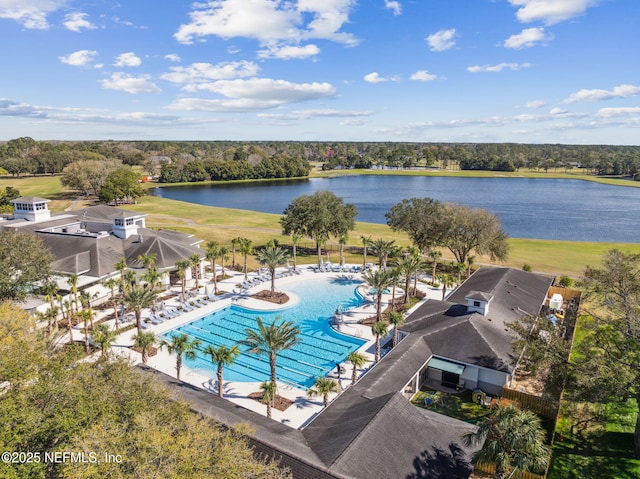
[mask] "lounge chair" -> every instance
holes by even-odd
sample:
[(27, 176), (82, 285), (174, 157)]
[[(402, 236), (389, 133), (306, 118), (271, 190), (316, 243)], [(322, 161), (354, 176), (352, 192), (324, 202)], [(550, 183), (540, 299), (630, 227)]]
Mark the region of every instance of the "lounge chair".
[(164, 320), (164, 319), (160, 317), (156, 314), (152, 314), (149, 318), (149, 322), (150, 322), (155, 325), (161, 324)]
[(183, 311), (190, 312), (188, 311), (193, 311), (195, 308), (186, 303), (182, 303), (181, 306)]

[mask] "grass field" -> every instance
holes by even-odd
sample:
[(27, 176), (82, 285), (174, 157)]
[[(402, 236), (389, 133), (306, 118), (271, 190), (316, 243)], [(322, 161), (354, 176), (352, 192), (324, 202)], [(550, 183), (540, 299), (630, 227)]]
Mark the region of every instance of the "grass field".
[[(147, 226), (174, 229), (191, 234), (206, 241), (215, 240), (225, 244), (230, 244), (231, 239), (240, 236), (252, 239), (255, 245), (260, 245), (276, 237), (282, 244), (290, 244), (290, 238), (282, 236), (279, 221), (279, 215), (224, 208), (210, 207), (150, 196), (146, 196), (127, 208), (147, 214)], [(572, 277), (579, 277), (587, 265), (598, 265), (603, 253), (614, 248), (640, 253), (640, 244), (630, 244), (557, 241), (513, 238), (509, 240), (511, 251), (508, 261), (498, 265), (520, 268), (525, 264), (531, 265), (534, 271), (552, 274), (566, 274)], [(51, 199), (50, 210), (61, 211), (68, 207), (81, 207), (89, 203), (85, 199), (74, 202), (76, 195), (61, 186), (58, 176), (40, 176), (38, 177), (0, 178), (0, 188), (11, 186), (18, 189), (23, 196), (33, 195)], [(351, 233), (348, 246), (360, 246), (360, 236), (376, 238), (392, 239), (402, 246), (411, 244), (405, 234), (393, 232), (385, 225), (359, 222)], [(347, 261), (360, 262), (362, 256), (349, 253), (347, 247)], [(485, 257), (478, 257), (475, 264), (495, 264)], [(301, 256), (301, 262), (315, 262), (314, 255)], [(451, 261), (454, 255), (443, 249), (443, 259)], [(313, 243), (309, 240), (301, 246), (313, 247)], [(337, 244), (330, 242), (329, 246), (337, 251)]]

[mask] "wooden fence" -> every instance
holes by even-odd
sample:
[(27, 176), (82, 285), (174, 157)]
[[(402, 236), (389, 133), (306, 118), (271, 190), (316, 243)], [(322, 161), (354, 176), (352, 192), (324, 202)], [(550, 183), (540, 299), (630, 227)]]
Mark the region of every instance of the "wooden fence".
[(557, 417), (558, 409), (558, 404), (548, 399), (516, 390), (503, 386), (501, 394), (501, 397), (516, 403), (523, 409), (527, 409), (547, 418), (554, 419)]
[[(544, 479), (547, 477), (544, 475), (538, 474), (527, 471), (517, 469), (510, 474), (509, 479)], [(495, 475), (495, 471), (496, 467), (495, 464), (481, 463), (480, 462), (475, 465), (474, 469), (474, 473), (487, 474)]]

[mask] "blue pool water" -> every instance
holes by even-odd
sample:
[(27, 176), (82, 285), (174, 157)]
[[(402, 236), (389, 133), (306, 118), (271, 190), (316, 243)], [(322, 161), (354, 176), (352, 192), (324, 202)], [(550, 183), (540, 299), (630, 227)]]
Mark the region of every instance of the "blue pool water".
[[(362, 282), (345, 278), (314, 278), (289, 285), (284, 290), (298, 296), (298, 302), (286, 309), (275, 312), (260, 312), (233, 305), (170, 331), (163, 335), (165, 339), (175, 333), (186, 333), (192, 338), (199, 338), (202, 342), (201, 351), (209, 344), (233, 346), (246, 337), (245, 328), (256, 329), (255, 318), (260, 316), (266, 325), (271, 324), (277, 317), (296, 322), (301, 331), (300, 343), (292, 349), (282, 351), (277, 358), (277, 381), (304, 389), (311, 387), (317, 378), (326, 375), (352, 351), (357, 349), (366, 341), (338, 333), (330, 327), (329, 320), (339, 306), (343, 310), (361, 305), (363, 300), (355, 288)], [(232, 365), (224, 368), (224, 381), (250, 381), (261, 382), (270, 380), (270, 367), (268, 357), (247, 354), (247, 347), (240, 345), (241, 354)], [(217, 365), (212, 364), (210, 357), (199, 351), (195, 360), (185, 360), (186, 366), (212, 378), (216, 376)]]

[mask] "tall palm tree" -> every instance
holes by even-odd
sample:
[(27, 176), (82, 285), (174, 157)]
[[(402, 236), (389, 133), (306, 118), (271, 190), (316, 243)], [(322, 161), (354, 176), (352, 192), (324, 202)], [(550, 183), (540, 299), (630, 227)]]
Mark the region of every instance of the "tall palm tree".
[(90, 350), (89, 335), (89, 322), (92, 318), (94, 314), (93, 310), (89, 309), (85, 309), (81, 311), (76, 311), (75, 315), (79, 317), (83, 321), (84, 325), (84, 345), (85, 353), (89, 354)]
[(135, 284), (136, 284), (136, 273), (131, 269), (127, 269), (129, 270), (124, 271), (122, 278), (122, 287), (123, 293), (127, 291)]
[(275, 399), (276, 393), (276, 387), (274, 383), (270, 381), (265, 381), (261, 383), (260, 388), (263, 394), (262, 397), (262, 402), (266, 404), (267, 410), (267, 417), (270, 418), (272, 417), (272, 405)]
[(126, 262), (124, 257), (123, 257), (119, 259), (114, 266), (114, 267), (120, 274), (121, 283), (120, 285), (124, 294), (125, 289), (127, 285), (125, 281), (125, 272), (127, 268)]
[(70, 291), (73, 296), (73, 303), (76, 312), (79, 311), (79, 305), (78, 290), (77, 286), (79, 278), (79, 276), (74, 273), (67, 278), (67, 282), (70, 287)]
[(371, 244), (372, 249), (378, 257), (379, 263), (381, 269), (386, 269), (387, 261), (389, 257), (395, 249), (395, 241), (393, 240), (387, 241), (381, 238), (374, 240)]
[(353, 368), (352, 371), (352, 385), (356, 383), (357, 379), (357, 368), (361, 368), (365, 365), (367, 361), (367, 357), (357, 351), (353, 351), (345, 358), (351, 363)]
[(247, 267), (248, 257), (253, 251), (252, 240), (245, 238), (241, 238), (239, 245), (240, 252), (244, 257), (244, 264), (243, 269), (245, 282), (248, 278), (248, 269)]
[(181, 286), (182, 294), (183, 299), (186, 298), (186, 275), (187, 271), (191, 266), (190, 261), (186, 260), (178, 260), (175, 264), (177, 271), (177, 275), (179, 279), (180, 277), (181, 282)]
[(197, 349), (202, 342), (198, 339), (192, 339), (185, 333), (171, 335), (170, 341), (163, 340), (160, 347), (166, 346), (169, 354), (176, 354), (176, 378), (180, 381), (180, 374), (183, 363), (183, 355), (188, 359), (195, 359)]
[(316, 379), (314, 385), (316, 389), (312, 388), (307, 391), (307, 395), (310, 397), (315, 397), (321, 395), (323, 398), (323, 403), (325, 408), (329, 405), (329, 395), (332, 393), (337, 393), (339, 389), (338, 383), (336, 380), (326, 377), (320, 377)]
[(225, 272), (225, 262), (229, 260), (228, 255), (230, 251), (229, 247), (224, 246), (220, 246), (219, 250), (221, 262), (221, 269), (222, 277), (224, 280)]
[(292, 242), (292, 252), (293, 266), (293, 270), (296, 271), (297, 263), (297, 246), (300, 241), (302, 238), (302, 236), (298, 234), (293, 233), (291, 236)]
[(153, 289), (145, 288), (139, 285), (136, 285), (127, 290), (123, 297), (123, 301), (126, 306), (134, 311), (136, 319), (137, 331), (139, 335), (142, 331), (142, 309), (151, 307), (155, 301), (157, 293)]
[(457, 275), (457, 284), (460, 285), (462, 281), (461, 282), (461, 277), (462, 273), (466, 270), (466, 263), (455, 262), (453, 263), (452, 264), (452, 269)]
[(363, 245), (363, 269), (366, 265), (367, 261), (367, 251), (372, 242), (372, 240), (371, 236), (366, 236), (362, 235), (360, 238)]
[(109, 355), (109, 348), (114, 342), (116, 338), (117, 333), (111, 330), (107, 324), (101, 323), (96, 326), (92, 331), (92, 338), (94, 343), (99, 346), (101, 350), (101, 354), (103, 358), (107, 358)]
[(120, 284), (118, 279), (112, 277), (106, 279), (102, 281), (102, 285), (110, 290), (110, 300), (112, 304), (114, 312), (115, 324), (115, 329), (118, 330), (119, 328), (119, 318), (116, 298), (115, 291), (116, 286)]
[(160, 284), (160, 281), (163, 275), (155, 266), (150, 266), (146, 271), (142, 277), (143, 279), (150, 288), (156, 290)]
[(218, 295), (217, 280), (216, 265), (216, 261), (220, 256), (220, 247), (217, 241), (209, 241), (206, 245), (206, 250), (205, 259), (210, 261), (211, 268), (213, 276), (214, 290), (214, 294)]
[(382, 296), (387, 288), (392, 285), (393, 277), (392, 271), (379, 269), (381, 270), (371, 270), (364, 273), (363, 278), (368, 285), (375, 290), (377, 300), (376, 301), (376, 321), (378, 322), (382, 320)]
[(59, 308), (57, 308), (55, 302), (57, 297), (58, 291), (58, 286), (56, 282), (50, 279), (45, 281), (41, 288), (41, 292), (44, 294), (44, 299), (49, 302), (50, 307), (49, 308), (52, 312), (55, 308), (56, 314), (53, 318), (53, 326), (56, 331), (58, 328), (57, 316), (59, 312)]
[(545, 433), (537, 416), (529, 410), (521, 410), (514, 404), (503, 405), (499, 403), (490, 414), (477, 423), (477, 430), (463, 433), (462, 440), (467, 447), (483, 444), (481, 448), (472, 455), (472, 462), (494, 463), (496, 467), (494, 478), (503, 479), (516, 468), (524, 471), (543, 472), (550, 457), (550, 448), (545, 445)]
[(194, 254), (190, 255), (188, 260), (192, 269), (192, 274), (195, 280), (195, 285), (194, 285), (196, 292), (199, 288), (200, 268), (201, 262), (201, 256), (195, 252)]
[(345, 233), (338, 238), (339, 245), (339, 249), (340, 265), (343, 266), (344, 264), (344, 247), (348, 241), (348, 237)]
[(267, 267), (271, 276), (271, 289), (270, 296), (273, 297), (275, 293), (275, 279), (277, 267), (284, 265), (289, 257), (288, 252), (284, 249), (278, 246), (274, 247), (272, 246), (268, 246), (257, 251), (256, 256), (260, 264)]
[(142, 360), (143, 364), (147, 364), (149, 355), (149, 350), (156, 344), (157, 338), (153, 332), (149, 331), (136, 334), (133, 338), (133, 345), (141, 350)]
[(236, 237), (231, 240), (232, 250), (231, 249), (232, 255), (232, 269), (236, 270), (236, 250), (240, 243), (241, 238), (240, 237)]
[(438, 275), (438, 279), (443, 288), (442, 291), (442, 300), (444, 301), (446, 297), (447, 288), (452, 287), (456, 284), (455, 282), (455, 278), (451, 275), (449, 274), (443, 273)]
[(270, 361), (271, 377), (271, 382), (277, 386), (276, 359), (278, 353), (284, 350), (292, 348), (299, 343), (300, 328), (293, 322), (283, 320), (278, 323), (281, 318), (277, 316), (272, 324), (265, 326), (261, 317), (256, 318), (257, 330), (249, 328), (245, 329), (246, 338), (239, 343), (249, 347), (249, 354), (267, 355)]
[(222, 345), (216, 348), (210, 343), (204, 350), (203, 352), (211, 357), (212, 363), (217, 364), (217, 378), (218, 396), (223, 399), (223, 367), (231, 365), (240, 353), (238, 346), (233, 346), (230, 348), (224, 345)]
[(420, 258), (413, 255), (407, 255), (396, 261), (396, 265), (404, 279), (404, 292), (403, 301), (406, 305), (409, 301), (409, 291), (412, 277), (420, 271), (422, 267), (422, 262)]
[(432, 263), (432, 282), (435, 283), (436, 281), (436, 274), (438, 261), (442, 256), (442, 252), (438, 250), (434, 249), (428, 251), (428, 256), (433, 260)]
[(389, 323), (394, 326), (393, 330), (392, 343), (393, 347), (397, 346), (399, 333), (398, 328), (405, 323), (405, 317), (403, 313), (398, 311), (390, 311), (388, 319)]
[(388, 325), (384, 322), (378, 321), (373, 323), (371, 327), (372, 333), (376, 338), (375, 349), (375, 357), (374, 361), (375, 363), (379, 362), (380, 358), (380, 352), (381, 348), (380, 339), (382, 337), (386, 337), (388, 334)]

